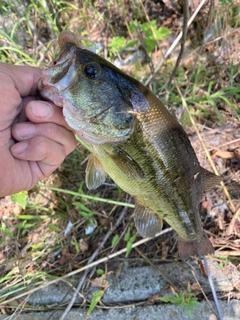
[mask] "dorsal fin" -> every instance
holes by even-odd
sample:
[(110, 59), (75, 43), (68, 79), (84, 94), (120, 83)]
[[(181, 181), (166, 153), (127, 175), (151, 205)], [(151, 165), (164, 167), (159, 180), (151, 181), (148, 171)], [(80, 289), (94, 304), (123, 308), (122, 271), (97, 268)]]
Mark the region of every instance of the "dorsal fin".
[(137, 230), (144, 238), (147, 237), (153, 237), (161, 231), (163, 223), (162, 218), (155, 213), (150, 209), (143, 206), (137, 202), (135, 204), (134, 217), (135, 225)]
[(222, 181), (222, 177), (215, 174), (201, 167), (201, 174), (202, 188), (202, 192), (205, 193), (211, 189), (214, 185), (218, 184)]
[(86, 175), (85, 179), (87, 187), (90, 190), (98, 188), (101, 184), (105, 182), (107, 174), (104, 170), (101, 163), (98, 159), (94, 154), (90, 154), (87, 165), (86, 170)]

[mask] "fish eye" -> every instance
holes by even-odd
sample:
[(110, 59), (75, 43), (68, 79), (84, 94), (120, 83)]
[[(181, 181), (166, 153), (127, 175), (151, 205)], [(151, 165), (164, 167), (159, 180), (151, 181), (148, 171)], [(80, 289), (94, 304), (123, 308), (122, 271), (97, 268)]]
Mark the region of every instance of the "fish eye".
[(99, 72), (99, 69), (97, 65), (91, 64), (84, 67), (84, 73), (85, 73), (87, 77), (94, 79)]

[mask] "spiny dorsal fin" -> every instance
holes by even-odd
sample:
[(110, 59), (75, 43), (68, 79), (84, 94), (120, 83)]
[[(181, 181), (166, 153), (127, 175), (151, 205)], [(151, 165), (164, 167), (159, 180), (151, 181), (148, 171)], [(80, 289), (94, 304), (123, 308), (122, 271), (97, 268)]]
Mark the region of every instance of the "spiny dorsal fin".
[(87, 188), (90, 190), (98, 188), (103, 182), (104, 184), (107, 174), (104, 170), (101, 163), (98, 159), (94, 154), (90, 154), (86, 169), (86, 177), (85, 177)]
[(134, 213), (134, 217), (135, 225), (137, 230), (144, 238), (147, 237), (153, 237), (161, 231), (163, 223), (162, 219), (155, 213), (150, 209), (147, 208), (136, 202), (135, 207)]
[(118, 167), (130, 178), (137, 180), (141, 180), (145, 178), (144, 174), (141, 168), (135, 160), (126, 152), (119, 147), (114, 147), (113, 152), (109, 155)]
[(201, 174), (202, 188), (202, 192), (205, 193), (211, 189), (214, 185), (218, 184), (222, 181), (222, 177), (220, 176), (218, 176), (211, 172), (201, 167)]

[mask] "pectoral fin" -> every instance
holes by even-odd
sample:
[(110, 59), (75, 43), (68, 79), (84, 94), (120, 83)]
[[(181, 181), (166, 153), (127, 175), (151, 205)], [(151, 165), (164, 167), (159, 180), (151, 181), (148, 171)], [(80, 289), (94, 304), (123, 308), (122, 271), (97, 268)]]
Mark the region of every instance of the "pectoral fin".
[(118, 167), (130, 178), (137, 180), (141, 180), (145, 178), (144, 174), (141, 168), (135, 160), (126, 152), (119, 147), (115, 147), (112, 153), (110, 154), (109, 155)]
[(90, 154), (86, 169), (86, 179), (85, 177), (87, 188), (90, 190), (98, 188), (103, 182), (104, 184), (107, 174), (104, 170), (101, 163), (94, 154)]
[(155, 213), (151, 210), (147, 208), (136, 202), (135, 207), (134, 213), (134, 217), (135, 225), (137, 230), (144, 238), (147, 237), (153, 237), (161, 231), (163, 223), (162, 219)]
[(222, 177), (220, 176), (218, 176), (211, 172), (201, 167), (201, 172), (202, 188), (202, 192), (205, 193), (211, 189), (214, 185), (218, 184), (222, 181)]

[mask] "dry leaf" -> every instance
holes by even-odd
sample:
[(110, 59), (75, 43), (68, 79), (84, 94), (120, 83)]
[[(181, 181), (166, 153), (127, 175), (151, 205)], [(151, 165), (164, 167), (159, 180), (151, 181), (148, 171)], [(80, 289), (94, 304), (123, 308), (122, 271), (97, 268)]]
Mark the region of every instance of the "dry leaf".
[(105, 279), (101, 277), (98, 277), (96, 278), (92, 280), (91, 281), (92, 288), (93, 287), (106, 288), (108, 285), (108, 281)]
[(79, 244), (80, 251), (83, 253), (87, 251), (88, 251), (89, 247), (88, 240), (86, 239), (80, 239)]
[(197, 283), (192, 283), (194, 284), (190, 285), (191, 290), (195, 293), (201, 291), (201, 289), (200, 285), (196, 282)]
[(225, 159), (231, 159), (235, 157), (235, 153), (234, 152), (226, 151), (218, 150), (218, 152), (217, 150), (215, 154), (214, 152), (214, 156), (215, 156)]

